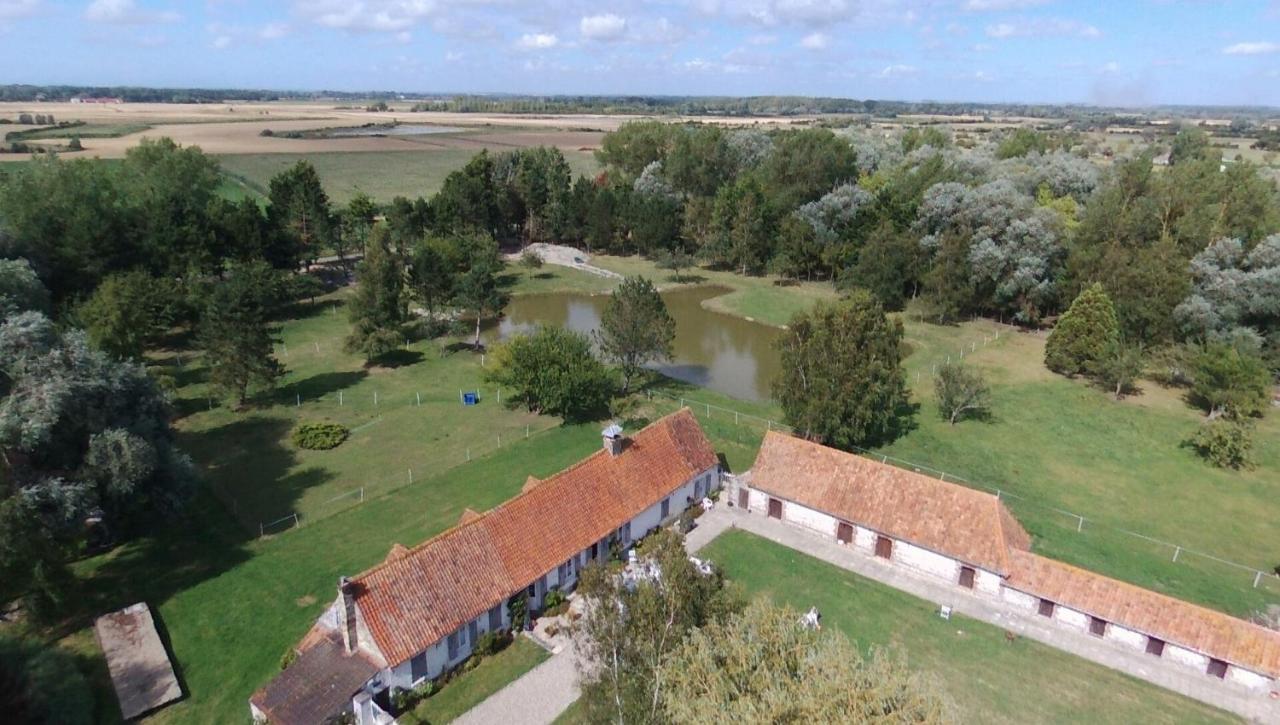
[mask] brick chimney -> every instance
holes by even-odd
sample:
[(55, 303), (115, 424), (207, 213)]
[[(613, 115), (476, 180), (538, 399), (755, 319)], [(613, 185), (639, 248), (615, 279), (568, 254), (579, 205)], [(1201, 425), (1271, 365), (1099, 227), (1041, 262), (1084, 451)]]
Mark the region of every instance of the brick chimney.
[(357, 617), (354, 594), (355, 586), (348, 577), (342, 576), (339, 580), (338, 588), (341, 598), (341, 607), (339, 615), (345, 650), (349, 653), (354, 652), (358, 646)]
[(622, 427), (616, 423), (610, 425), (603, 430), (603, 446), (605, 450), (609, 451), (612, 456), (617, 456), (622, 452), (625, 440)]

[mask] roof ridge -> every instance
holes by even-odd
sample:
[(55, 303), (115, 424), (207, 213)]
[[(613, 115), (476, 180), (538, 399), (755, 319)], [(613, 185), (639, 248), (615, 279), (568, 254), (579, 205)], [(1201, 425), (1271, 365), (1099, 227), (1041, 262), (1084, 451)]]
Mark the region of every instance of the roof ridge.
[[(411, 559), (424, 548), (464, 529), (484, 521), (493, 513), (505, 507), (513, 501), (527, 495), (531, 491), (522, 491), (494, 506), (468, 521), (460, 522), (409, 548), (405, 554), (391, 561), (382, 561), (352, 577), (353, 580), (364, 579), (375, 572), (392, 564)], [(539, 486), (547, 483), (568, 472), (573, 471), (607, 452), (598, 448), (595, 452), (557, 472), (539, 481)], [(685, 413), (693, 414), (689, 408), (685, 406), (667, 415), (654, 420), (634, 433), (632, 437), (636, 437), (660, 424), (673, 419)]]

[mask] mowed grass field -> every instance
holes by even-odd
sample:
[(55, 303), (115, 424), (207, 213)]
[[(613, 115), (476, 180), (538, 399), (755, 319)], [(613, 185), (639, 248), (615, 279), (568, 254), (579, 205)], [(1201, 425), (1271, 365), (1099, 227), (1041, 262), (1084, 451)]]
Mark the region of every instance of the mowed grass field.
[(943, 621), (935, 605), (746, 532), (730, 530), (709, 544), (702, 552), (752, 597), (762, 596), (802, 612), (815, 605), (822, 614), (824, 629), (835, 629), (863, 648), (897, 646), (905, 653), (910, 667), (937, 675), (959, 710), (959, 722), (1006, 723), (1236, 723), (1233, 717), (1173, 693), (1026, 638), (1007, 639), (1004, 630), (957, 614)]
[[(428, 197), (438, 191), (449, 173), (462, 167), (479, 152), (479, 148), (439, 148), (428, 150), (342, 152), (239, 154), (219, 156), (219, 160), (224, 171), (262, 193), (266, 190), (272, 177), (304, 159), (316, 167), (329, 198), (337, 204), (345, 204), (360, 190), (382, 203), (390, 202), (395, 196), (404, 196), (411, 199), (419, 196)], [(595, 175), (600, 169), (591, 151), (565, 150), (564, 154), (575, 177), (580, 174)], [(491, 153), (503, 150), (497, 147)]]

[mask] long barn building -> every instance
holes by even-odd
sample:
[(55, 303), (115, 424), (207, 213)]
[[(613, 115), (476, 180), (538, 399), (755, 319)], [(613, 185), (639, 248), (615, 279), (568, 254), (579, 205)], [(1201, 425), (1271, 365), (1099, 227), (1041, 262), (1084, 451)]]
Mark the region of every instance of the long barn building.
[(772, 431), (766, 437), (753, 468), (726, 491), (735, 506), (808, 529), (875, 557), (1035, 613), (1056, 624), (1155, 657), (1167, 659), (1217, 678), (1263, 692), (1276, 687), (1280, 672), (1280, 632), (1032, 553), (1028, 534), (996, 496)]

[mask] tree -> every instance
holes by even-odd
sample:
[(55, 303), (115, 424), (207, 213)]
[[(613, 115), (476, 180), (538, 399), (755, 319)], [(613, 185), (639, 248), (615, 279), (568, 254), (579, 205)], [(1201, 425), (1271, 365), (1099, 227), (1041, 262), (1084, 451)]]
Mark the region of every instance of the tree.
[(140, 358), (148, 345), (154, 343), (159, 336), (164, 333), (177, 317), (182, 295), (180, 287), (171, 280), (153, 277), (143, 270), (137, 269), (130, 272), (113, 274), (106, 277), (89, 298), (76, 310), (76, 316), (83, 325), (90, 340), (95, 346), (118, 358)]
[(69, 142), (67, 147), (68, 151), (80, 151), (85, 150), (79, 136), (73, 136)]
[(806, 437), (844, 449), (886, 442), (897, 435), (908, 398), (904, 372), (901, 364), (903, 329), (900, 321), (890, 321), (879, 302), (864, 290), (856, 290), (845, 299), (835, 304), (822, 303), (795, 316), (775, 344), (781, 353), (781, 372), (773, 385), (774, 396), (781, 402), (787, 423)]
[(1144, 355), (1141, 345), (1129, 344), (1118, 338), (1105, 348), (1102, 355), (1090, 365), (1090, 373), (1097, 383), (1112, 391), (1115, 399), (1120, 400), (1124, 394), (1132, 389), (1137, 378), (1142, 374), (1144, 367)]
[(1102, 358), (1110, 346), (1116, 343), (1119, 333), (1115, 310), (1109, 297), (1100, 284), (1095, 283), (1081, 293), (1061, 317), (1047, 339), (1045, 350), (1045, 364), (1053, 371), (1070, 376), (1085, 373), (1093, 363)]
[(668, 661), (689, 633), (742, 608), (734, 589), (727, 587), (720, 571), (704, 575), (689, 561), (681, 536), (670, 529), (660, 529), (645, 540), (639, 557), (660, 574), (628, 583), (612, 568), (596, 564), (584, 568), (578, 591), (588, 604), (571, 632), (577, 647), (584, 714), (586, 722), (641, 723), (664, 723), (664, 696), (668, 680), (682, 676)]
[(990, 387), (981, 373), (962, 364), (948, 362), (939, 366), (935, 379), (935, 392), (941, 416), (952, 425), (967, 415), (981, 417), (989, 414), (991, 399)]
[(12, 722), (70, 725), (89, 725), (95, 721), (94, 712), (95, 704), (93, 691), (77, 664), (75, 655), (59, 647), (44, 645), (33, 640), (23, 640), (11, 635), (0, 636), (0, 705)]
[(760, 166), (759, 174), (770, 199), (782, 210), (792, 210), (805, 203), (817, 199), (843, 182), (856, 180), (858, 173), (856, 152), (848, 141), (827, 129), (812, 128), (777, 135), (772, 151)]
[(895, 651), (876, 648), (868, 659), (838, 631), (816, 631), (801, 625), (799, 613), (758, 599), (740, 613), (693, 630), (667, 660), (661, 685), (662, 710), (669, 722), (810, 723), (856, 723), (873, 722), (936, 723), (952, 721), (954, 707), (937, 680), (908, 670), (905, 658)]
[(342, 213), (342, 232), (332, 236), (334, 248), (339, 264), (346, 274), (347, 268), (346, 257), (353, 247), (362, 251), (369, 242), (371, 232), (375, 225), (378, 209), (372, 198), (362, 191), (357, 191)]
[(771, 255), (772, 245), (772, 219), (763, 189), (753, 177), (746, 177), (720, 189), (715, 200), (710, 224), (711, 228), (707, 247), (703, 251), (703, 255), (713, 261), (729, 264), (738, 268), (742, 274), (756, 274), (762, 271)]
[(1256, 355), (1239, 347), (1221, 343), (1208, 343), (1196, 358), (1192, 395), (1205, 409), (1210, 420), (1223, 416), (1238, 420), (1261, 414), (1267, 404), (1269, 391), (1272, 383), (1271, 376), (1262, 360)]
[(50, 308), (50, 298), (49, 293), (26, 259), (0, 259), (0, 320), (25, 311), (48, 313)]
[(626, 278), (612, 293), (601, 315), (600, 329), (595, 334), (602, 356), (620, 366), (623, 380), (622, 393), (626, 394), (633, 379), (647, 363), (671, 358), (676, 325), (658, 291), (648, 279), (639, 276)]
[(498, 190), (494, 180), (495, 167), (494, 160), (485, 150), (477, 154), (461, 169), (450, 173), (446, 178), (440, 190), (432, 200), (432, 222), (437, 232), (450, 233), (478, 230), (495, 237), (501, 236), (503, 232), (503, 216), (499, 205)]
[(297, 256), (291, 260), (293, 269), (297, 267), (300, 259), (311, 262), (332, 242), (333, 232), (332, 213), (328, 197), (322, 186), (319, 176), (314, 167), (306, 160), (300, 160), (294, 166), (272, 178), (269, 185), (269, 205), (268, 215), (273, 227), (293, 241)]
[(1221, 158), (1212, 158), (1215, 152), (1211, 147), (1211, 141), (1207, 133), (1203, 130), (1194, 126), (1184, 126), (1177, 132), (1171, 145), (1169, 161), (1171, 166), (1191, 161), (1210, 159), (1217, 161)]
[(206, 295), (197, 332), (198, 343), (205, 351), (210, 371), (210, 382), (217, 388), (234, 397), (237, 408), (244, 408), (249, 386), (255, 383), (270, 388), (284, 372), (284, 367), (274, 358), (275, 329), (269, 323), (269, 313), (278, 292), (273, 287), (278, 284), (277, 273), (263, 262), (236, 266), (225, 281), (213, 285)]
[(601, 164), (618, 169), (630, 178), (638, 177), (651, 162), (665, 160), (674, 138), (682, 130), (660, 120), (637, 120), (626, 122), (613, 132), (606, 134), (596, 155)]
[(74, 579), (64, 567), (71, 556), (81, 555), (92, 531), (102, 540), (154, 528), (157, 515), (171, 516), (183, 507), (193, 490), (195, 467), (174, 447), (170, 406), (152, 378), (136, 363), (118, 361), (90, 347), (82, 331), (61, 332), (40, 312), (23, 312), (0, 321), (0, 456), (6, 465), (0, 484), (0, 599), (7, 600), (26, 594), (37, 615), (53, 614), (69, 595)]
[(358, 268), (357, 287), (349, 308), (352, 331), (343, 344), (347, 351), (364, 353), (367, 363), (402, 346), (406, 342), (401, 328), (407, 320), (407, 306), (403, 297), (403, 276), (400, 265), (388, 246), (388, 234), (386, 226), (376, 226), (366, 246), (365, 256)]
[(486, 316), (498, 313), (506, 305), (506, 295), (498, 288), (497, 275), (502, 263), (498, 257), (496, 244), (490, 238), (477, 236), (470, 241), (471, 248), (468, 252), (468, 268), (456, 281), (453, 290), (453, 303), (475, 319), (475, 334), (473, 346), (478, 351), (481, 346), (480, 334), (482, 321)]
[(587, 420), (605, 410), (614, 388), (614, 378), (592, 351), (590, 339), (584, 334), (558, 327), (539, 326), (532, 334), (518, 335), (506, 342), (495, 346), (489, 357), (490, 364), (485, 371), (485, 380), (512, 390), (507, 399), (509, 405), (523, 404), (531, 412), (558, 416), (570, 421)]
[(671, 270), (674, 274), (674, 280), (677, 284), (681, 282), (680, 270), (685, 269), (690, 269), (693, 265), (693, 258), (678, 244), (675, 248), (662, 252), (658, 257), (656, 264), (657, 268)]
[(1173, 311), (1185, 337), (1194, 340), (1212, 340), (1230, 342), (1246, 342), (1261, 349), (1280, 347), (1280, 268), (1280, 233), (1265, 238), (1248, 252), (1240, 239), (1220, 239), (1192, 258), (1190, 265), (1192, 284), (1191, 294)]
[(438, 309), (448, 302), (453, 292), (456, 266), (450, 258), (453, 251), (448, 241), (441, 238), (433, 237), (421, 240), (413, 246), (409, 260), (407, 274), (407, 283), (409, 294), (425, 307), (429, 319), (435, 321)]

